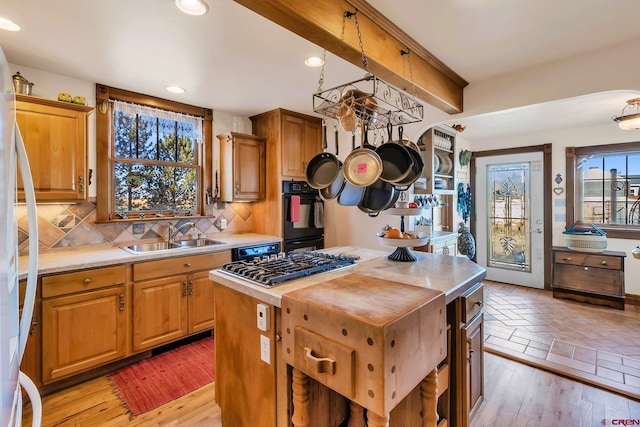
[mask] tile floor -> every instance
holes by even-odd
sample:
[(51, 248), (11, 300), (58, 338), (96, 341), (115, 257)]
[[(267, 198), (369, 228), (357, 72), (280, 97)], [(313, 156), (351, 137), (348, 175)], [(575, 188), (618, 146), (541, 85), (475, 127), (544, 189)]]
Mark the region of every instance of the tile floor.
[(578, 302), (553, 298), (551, 292), (489, 281), (485, 281), (484, 308), (484, 326), (485, 350), (588, 383), (635, 398), (640, 400), (640, 307), (626, 304), (625, 311)]

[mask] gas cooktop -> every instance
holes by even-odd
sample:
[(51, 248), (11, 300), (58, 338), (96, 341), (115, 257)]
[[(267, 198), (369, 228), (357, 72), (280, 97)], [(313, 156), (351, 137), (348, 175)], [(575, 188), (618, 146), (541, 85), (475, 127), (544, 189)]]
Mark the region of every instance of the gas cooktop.
[(220, 270), (221, 272), (247, 280), (265, 287), (270, 287), (281, 282), (318, 273), (336, 270), (353, 265), (356, 258), (345, 255), (334, 255), (312, 251), (294, 251), (286, 255), (282, 253), (251, 260), (234, 261), (223, 265)]

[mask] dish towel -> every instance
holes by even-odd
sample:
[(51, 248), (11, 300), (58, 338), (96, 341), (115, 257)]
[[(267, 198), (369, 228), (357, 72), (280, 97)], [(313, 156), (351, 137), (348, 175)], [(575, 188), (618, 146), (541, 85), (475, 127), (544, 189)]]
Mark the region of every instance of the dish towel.
[(324, 228), (324, 211), (323, 202), (321, 201), (316, 200), (314, 203), (314, 224), (315, 228)]
[(300, 219), (300, 196), (294, 195), (291, 196), (290, 213), (290, 221), (293, 223), (298, 222)]

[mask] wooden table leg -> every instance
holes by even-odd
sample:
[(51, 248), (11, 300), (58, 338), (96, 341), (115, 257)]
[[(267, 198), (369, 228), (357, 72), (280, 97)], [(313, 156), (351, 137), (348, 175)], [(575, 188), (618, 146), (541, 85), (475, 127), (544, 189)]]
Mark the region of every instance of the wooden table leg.
[(422, 409), (423, 427), (436, 427), (438, 422), (437, 403), (437, 369), (434, 369), (424, 378), (420, 385), (420, 391), (422, 403)]
[(309, 377), (297, 369), (293, 368), (292, 371), (292, 397), (293, 411), (291, 420), (294, 427), (307, 427), (309, 424)]
[(348, 423), (346, 427), (366, 427), (364, 416), (364, 408), (356, 403), (350, 400), (350, 414)]
[(384, 416), (381, 416), (370, 411), (368, 411), (367, 414), (368, 423), (368, 427), (389, 427), (389, 418), (388, 414)]

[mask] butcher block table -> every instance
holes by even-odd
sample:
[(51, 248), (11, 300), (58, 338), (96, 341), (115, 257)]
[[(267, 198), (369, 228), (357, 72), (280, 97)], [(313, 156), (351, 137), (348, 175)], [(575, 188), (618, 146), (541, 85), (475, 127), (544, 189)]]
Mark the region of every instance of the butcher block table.
[[(352, 274), (286, 294), (282, 297), (283, 347), (283, 358), (293, 369), (293, 401), (294, 409), (292, 420), (294, 426), (305, 426), (308, 416), (304, 402), (308, 395), (307, 375), (351, 400), (353, 420), (363, 411), (355, 404), (368, 409), (368, 426), (388, 426), (389, 412), (432, 372), (446, 356), (446, 329), (445, 296), (443, 292), (370, 277), (358, 274)], [(431, 412), (437, 422), (435, 384), (434, 376), (433, 392), (423, 402), (423, 413)]]

